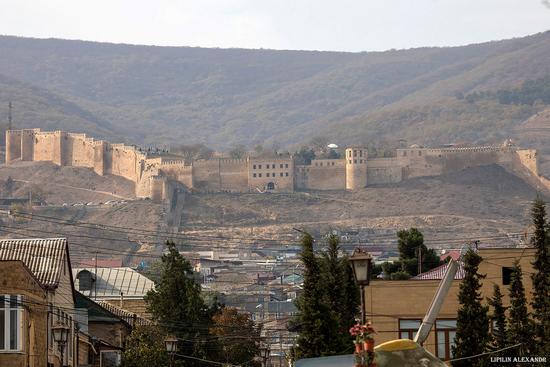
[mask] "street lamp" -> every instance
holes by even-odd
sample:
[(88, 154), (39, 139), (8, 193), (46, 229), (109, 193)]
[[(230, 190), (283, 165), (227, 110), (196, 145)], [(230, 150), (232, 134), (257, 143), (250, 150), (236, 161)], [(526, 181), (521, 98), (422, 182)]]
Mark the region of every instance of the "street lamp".
[(354, 276), (358, 285), (360, 286), (361, 300), (361, 318), (362, 324), (366, 324), (365, 305), (365, 298), (364, 287), (369, 285), (371, 273), (371, 266), (372, 258), (370, 254), (366, 251), (358, 247), (354, 251), (352, 255), (349, 259), (350, 264), (352, 268)]
[(172, 336), (167, 336), (164, 340), (165, 342), (166, 350), (170, 355), (171, 356), (170, 365), (174, 364), (173, 363), (174, 355), (176, 353), (178, 340), (176, 337)]
[(68, 340), (69, 330), (70, 330), (68, 326), (59, 322), (54, 326), (53, 325), (52, 329), (54, 340), (58, 345), (61, 357), (61, 366), (64, 366), (64, 352), (65, 346)]

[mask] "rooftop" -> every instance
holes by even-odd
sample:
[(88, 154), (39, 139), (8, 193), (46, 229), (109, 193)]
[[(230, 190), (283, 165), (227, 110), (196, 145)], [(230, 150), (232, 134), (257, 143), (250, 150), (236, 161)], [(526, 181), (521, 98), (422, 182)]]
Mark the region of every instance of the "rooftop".
[[(115, 267), (111, 268), (107, 267), (102, 268), (88, 267), (83, 268), (73, 268), (73, 276), (76, 289), (86, 296), (107, 299), (120, 298), (121, 294), (125, 298), (143, 298), (149, 290), (153, 289), (154, 285), (153, 281), (134, 270), (127, 267)], [(79, 273), (87, 272), (92, 275), (92, 284), (91, 289), (85, 289), (85, 287), (80, 285)]]

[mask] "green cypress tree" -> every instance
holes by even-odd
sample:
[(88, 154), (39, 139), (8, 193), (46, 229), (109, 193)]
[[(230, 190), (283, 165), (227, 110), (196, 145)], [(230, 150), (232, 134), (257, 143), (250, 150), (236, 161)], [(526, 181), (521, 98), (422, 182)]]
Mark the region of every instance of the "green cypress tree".
[(298, 314), (291, 324), (291, 328), (298, 330), (297, 345), (293, 352), (295, 358), (299, 359), (331, 354), (331, 343), (327, 342), (331, 328), (327, 327), (326, 316), (330, 311), (324, 301), (325, 297), (320, 286), (321, 274), (321, 267), (318, 260), (314, 254), (313, 247), (314, 240), (310, 234), (305, 233), (302, 238), (302, 250), (300, 258), (304, 267), (303, 278), (303, 291), (296, 301), (296, 306), (298, 310)]
[[(503, 296), (498, 285), (494, 284), (492, 297), (488, 299), (488, 303), (492, 309), (490, 319), (492, 323), (491, 336), (491, 340), (489, 346), (489, 350), (495, 351), (507, 347), (508, 343), (506, 331), (506, 307), (503, 306), (502, 298)], [(505, 352), (496, 354), (496, 356), (506, 356)], [(494, 366), (499, 366), (499, 364)]]
[(529, 315), (522, 278), (522, 270), (518, 260), (516, 260), (512, 269), (511, 275), (510, 288), (509, 290), (510, 294), (509, 321), (508, 334), (508, 341), (509, 345), (521, 343), (517, 350), (520, 355), (527, 355), (534, 351), (534, 336), (533, 325), (529, 318)]
[(354, 324), (357, 317), (360, 312), (361, 301), (360, 298), (360, 291), (355, 279), (352, 268), (346, 255), (341, 261), (344, 273), (345, 285), (345, 291), (344, 295), (345, 299), (344, 305), (345, 307), (343, 320), (346, 336), (350, 327)]
[(162, 262), (160, 280), (155, 283), (155, 288), (149, 291), (145, 298), (149, 311), (154, 319), (161, 326), (164, 331), (181, 339), (178, 345), (178, 350), (183, 354), (203, 358), (208, 356), (207, 346), (208, 334), (208, 328), (212, 312), (205, 304), (201, 296), (201, 288), (196, 280), (190, 263), (180, 255), (173, 242), (167, 242), (168, 252), (162, 256)]
[[(485, 276), (478, 273), (478, 268), (482, 258), (474, 250), (469, 249), (463, 258), (465, 274), (464, 278), (461, 283), (458, 297), (460, 305), (457, 317), (457, 329), (456, 333), (455, 344), (452, 349), (454, 358), (470, 357), (485, 352), (487, 346), (489, 341), (489, 330), (488, 307), (481, 304), (482, 299), (480, 291), (481, 286), (481, 281)], [(467, 367), (484, 366), (487, 364), (487, 357), (478, 357), (452, 362), (453, 366)]]
[(550, 241), (549, 226), (546, 215), (546, 210), (544, 202), (538, 197), (533, 204), (531, 213), (533, 222), (535, 229), (531, 242), (536, 251), (533, 266), (535, 271), (531, 276), (533, 287), (533, 296), (531, 304), (535, 323), (536, 342), (539, 355), (550, 355), (550, 259), (549, 251)]
[(325, 317), (327, 321), (328, 325), (331, 329), (330, 348), (337, 352), (343, 352), (351, 345), (347, 333), (351, 325), (345, 327), (344, 322), (346, 309), (345, 288), (345, 273), (338, 255), (340, 247), (338, 238), (334, 235), (328, 236), (328, 249), (323, 253), (322, 262), (322, 273), (320, 286), (326, 302), (330, 311)]

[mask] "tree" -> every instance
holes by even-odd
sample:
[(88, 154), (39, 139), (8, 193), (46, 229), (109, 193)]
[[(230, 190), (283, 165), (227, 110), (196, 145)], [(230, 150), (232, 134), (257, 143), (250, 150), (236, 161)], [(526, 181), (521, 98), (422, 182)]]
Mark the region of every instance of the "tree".
[(173, 151), (174, 153), (182, 155), (186, 162), (189, 161), (194, 161), (200, 159), (210, 159), (215, 151), (201, 143), (198, 144), (186, 145), (181, 145), (176, 147)]
[[(491, 340), (488, 348), (493, 351), (502, 349), (508, 346), (506, 323), (506, 307), (503, 306), (502, 298), (503, 296), (498, 285), (494, 283), (493, 290), (493, 296), (487, 300), (489, 305), (493, 309), (490, 318), (492, 324), (491, 335)], [(501, 353), (497, 355), (503, 356), (504, 354)]]
[(534, 272), (531, 276), (533, 287), (533, 296), (531, 304), (533, 311), (533, 316), (535, 323), (535, 329), (538, 352), (542, 355), (550, 355), (550, 343), (547, 342), (550, 340), (550, 261), (549, 252), (550, 240), (549, 225), (546, 216), (546, 210), (544, 202), (538, 197), (533, 204), (531, 213), (535, 230), (531, 242), (532, 245), (535, 249), (535, 258), (533, 264)]
[(145, 297), (146, 303), (154, 321), (158, 323), (166, 333), (174, 335), (182, 340), (177, 345), (182, 354), (197, 357), (207, 357), (206, 345), (208, 337), (208, 326), (214, 311), (206, 306), (201, 296), (201, 289), (195, 278), (191, 264), (179, 254), (173, 242), (166, 242), (168, 252), (161, 257), (162, 264), (160, 278), (155, 284), (155, 288), (149, 291)]
[(508, 340), (509, 345), (521, 343), (518, 349), (520, 355), (526, 355), (534, 351), (534, 335), (532, 322), (530, 321), (522, 278), (522, 270), (518, 260), (516, 260), (512, 269), (510, 284), (510, 298), (509, 317)]
[(349, 328), (354, 324), (356, 311), (350, 315), (348, 306), (347, 291), (353, 290), (347, 288), (346, 282), (349, 280), (343, 267), (344, 263), (338, 256), (340, 250), (338, 237), (332, 234), (328, 238), (328, 248), (323, 254), (321, 259), (322, 269), (321, 286), (326, 297), (326, 301), (328, 304), (329, 313), (325, 316), (329, 327), (333, 330), (329, 333), (332, 335), (330, 348), (338, 352), (346, 350), (350, 345), (347, 335)]
[[(405, 272), (412, 276), (417, 275), (419, 271), (418, 264), (418, 256), (421, 256), (421, 271), (423, 272), (439, 266), (441, 262), (433, 249), (428, 249), (424, 243), (423, 234), (416, 228), (411, 228), (408, 230), (401, 230), (397, 232), (398, 240), (398, 247), (400, 254), (401, 272)], [(399, 277), (403, 278), (404, 274)]]
[(210, 333), (217, 338), (217, 342), (220, 355), (219, 361), (225, 363), (229, 363), (237, 365), (244, 364), (251, 366), (259, 366), (260, 362), (253, 359), (260, 355), (260, 332), (261, 328), (256, 326), (249, 315), (240, 313), (234, 308), (224, 308), (213, 317), (213, 324), (210, 329)]
[(307, 165), (311, 164), (311, 161), (316, 158), (315, 152), (314, 150), (304, 146), (299, 151), (295, 153), (295, 157), (302, 163)]
[(238, 144), (231, 149), (229, 153), (230, 157), (234, 159), (243, 159), (246, 155), (246, 151), (247, 153), (245, 146), (241, 144)]
[(333, 336), (327, 333), (332, 330), (327, 325), (325, 316), (330, 313), (330, 309), (326, 305), (320, 284), (321, 276), (321, 266), (313, 251), (313, 238), (310, 234), (305, 233), (302, 238), (302, 251), (300, 255), (300, 259), (304, 266), (303, 279), (303, 291), (296, 301), (296, 306), (298, 310), (298, 314), (292, 323), (293, 328), (299, 329), (299, 334), (294, 352), (296, 358), (302, 358), (317, 357), (323, 355), (335, 354), (330, 349), (330, 343), (329, 339)]
[(169, 357), (167, 353), (164, 340), (165, 335), (158, 326), (139, 326), (134, 328), (126, 340), (125, 349), (122, 355), (122, 362), (121, 367), (148, 367), (152, 366), (161, 367), (169, 366)]
[(316, 152), (326, 152), (327, 146), (329, 142), (328, 138), (323, 136), (318, 136), (311, 139), (310, 144)]
[[(489, 330), (488, 307), (481, 304), (482, 299), (480, 291), (482, 285), (481, 281), (485, 276), (478, 273), (478, 268), (483, 258), (470, 248), (464, 256), (464, 267), (465, 275), (460, 285), (458, 298), (460, 306), (458, 310), (457, 319), (457, 328), (455, 340), (455, 344), (452, 348), (454, 358), (468, 357), (485, 352), (489, 339)], [(485, 357), (474, 358), (452, 362), (452, 366), (483, 366), (487, 363)]]

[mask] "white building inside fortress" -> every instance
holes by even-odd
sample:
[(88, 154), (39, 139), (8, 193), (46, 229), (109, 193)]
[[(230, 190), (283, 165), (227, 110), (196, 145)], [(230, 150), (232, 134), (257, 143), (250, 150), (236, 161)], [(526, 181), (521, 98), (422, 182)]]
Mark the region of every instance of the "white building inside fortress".
[(421, 147), (396, 150), (396, 158), (369, 158), (365, 147), (348, 147), (342, 159), (315, 159), (308, 165), (298, 165), (293, 157), (281, 158), (210, 159), (191, 162), (160, 156), (151, 156), (135, 147), (93, 139), (85, 135), (59, 131), (45, 132), (38, 129), (10, 130), (6, 132), (6, 164), (16, 161), (49, 161), (61, 166), (71, 166), (92, 168), (99, 175), (113, 174), (135, 182), (136, 196), (160, 201), (170, 196), (170, 191), (179, 185), (193, 191), (208, 192), (291, 192), (295, 190), (357, 190), (373, 185), (383, 185), (421, 176), (435, 176), (475, 166), (498, 164), (526, 180), (539, 189), (550, 190), (550, 181), (539, 174), (537, 151), (532, 149), (521, 149), (508, 142), (500, 146), (434, 149)]

